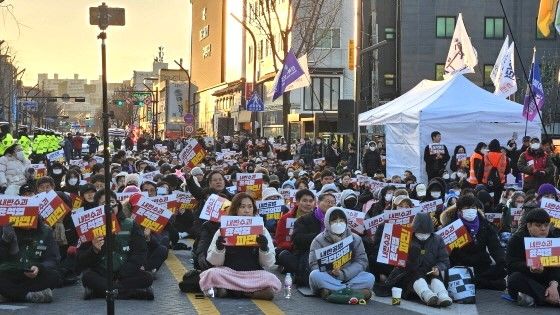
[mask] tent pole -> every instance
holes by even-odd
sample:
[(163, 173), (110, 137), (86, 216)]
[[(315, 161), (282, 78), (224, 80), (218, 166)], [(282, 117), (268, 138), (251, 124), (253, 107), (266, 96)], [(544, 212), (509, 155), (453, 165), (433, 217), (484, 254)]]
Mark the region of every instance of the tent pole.
[(361, 148), (361, 144), (360, 129), (361, 129), (359, 124), (358, 123), (357, 130), (357, 146), (356, 155), (357, 153), (356, 161), (357, 165), (356, 166), (356, 170), (359, 170), (360, 166), (360, 161), (361, 155), (360, 157)]

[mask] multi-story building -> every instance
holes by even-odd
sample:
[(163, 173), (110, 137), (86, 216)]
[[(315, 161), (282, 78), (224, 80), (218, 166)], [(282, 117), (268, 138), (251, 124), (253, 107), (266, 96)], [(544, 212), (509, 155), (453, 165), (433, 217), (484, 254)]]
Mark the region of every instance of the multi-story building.
[(158, 134), (163, 136), (167, 139), (176, 139), (185, 136), (183, 115), (187, 112), (188, 100), (188, 77), (183, 70), (169, 69), (160, 69), (158, 76), (158, 80), (154, 87), (158, 94), (158, 101), (156, 107), (158, 130)]
[[(131, 89), (134, 91), (135, 95), (139, 95), (139, 98), (146, 99), (145, 95), (150, 94), (149, 99), (155, 102), (156, 94), (155, 86), (158, 80), (159, 70), (168, 68), (168, 64), (163, 62), (163, 55), (160, 55), (160, 58), (154, 60), (153, 62), (151, 71), (133, 71), (133, 74), (131, 82)], [(156, 115), (152, 114), (157, 111), (151, 103), (137, 107), (136, 120), (139, 123), (137, 127), (144, 132), (151, 134), (155, 134), (156, 124)], [(143, 96), (142, 91), (145, 91)]]
[(17, 87), (17, 70), (11, 61), (11, 57), (7, 55), (0, 55), (0, 121), (4, 122), (14, 122), (17, 101), (16, 96), (18, 94)]

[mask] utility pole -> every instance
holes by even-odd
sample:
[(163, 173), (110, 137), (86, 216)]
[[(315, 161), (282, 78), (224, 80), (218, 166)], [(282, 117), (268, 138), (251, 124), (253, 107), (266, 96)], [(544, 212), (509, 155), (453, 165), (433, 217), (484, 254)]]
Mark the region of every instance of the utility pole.
[[(108, 131), (109, 121), (107, 89), (106, 56), (106, 49), (105, 40), (107, 37), (105, 31), (109, 25), (119, 25), (124, 26), (125, 22), (125, 10), (122, 8), (110, 8), (103, 2), (101, 6), (89, 8), (90, 18), (90, 24), (99, 26), (101, 32), (97, 38), (101, 40), (102, 75), (103, 123), (104, 169), (105, 174), (110, 174), (109, 137)], [(112, 221), (113, 211), (111, 206), (110, 191), (110, 178), (106, 176), (104, 188), (105, 193), (104, 196), (105, 202), (104, 206), (105, 218), (105, 242), (104, 246), (106, 254), (107, 264), (107, 289), (106, 294), (107, 314), (114, 315), (115, 311), (115, 307), (114, 303), (117, 293), (113, 286), (113, 232), (113, 226)]]
[(361, 53), (359, 53), (361, 51), (362, 43), (362, 0), (357, 0), (356, 17), (357, 23), (356, 32), (356, 43), (355, 50), (357, 52), (355, 55), (355, 78), (354, 87), (355, 91), (354, 112), (354, 136), (355, 142), (359, 144), (359, 135), (358, 116), (361, 106)]

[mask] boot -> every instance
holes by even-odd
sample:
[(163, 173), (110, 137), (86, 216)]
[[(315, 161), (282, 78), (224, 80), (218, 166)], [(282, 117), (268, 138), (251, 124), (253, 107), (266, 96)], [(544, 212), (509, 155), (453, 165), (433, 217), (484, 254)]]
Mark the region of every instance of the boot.
[(416, 293), (426, 305), (431, 306), (436, 306), (438, 302), (438, 300), (437, 295), (432, 292), (428, 286), (428, 285), (425, 279), (421, 278), (417, 280), (413, 283), (413, 288)]
[(432, 279), (431, 282), (430, 288), (437, 296), (437, 305), (443, 307), (447, 307), (451, 305), (453, 300), (449, 297), (448, 292), (444, 285), (442, 281), (436, 278)]
[(40, 291), (32, 292), (27, 293), (26, 298), (25, 296), (26, 301), (33, 303), (49, 303), (53, 301), (52, 290), (49, 288)]
[(268, 288), (245, 294), (248, 298), (254, 299), (265, 300), (272, 300), (274, 297), (274, 293), (272, 289), (271, 288)]

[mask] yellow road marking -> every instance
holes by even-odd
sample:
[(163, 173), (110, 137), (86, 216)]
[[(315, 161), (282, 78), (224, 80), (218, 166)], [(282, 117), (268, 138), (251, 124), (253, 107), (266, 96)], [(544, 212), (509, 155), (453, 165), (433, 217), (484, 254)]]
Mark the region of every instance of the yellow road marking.
[[(186, 295), (190, 302), (193, 306), (199, 315), (200, 314), (208, 315), (221, 314), (209, 298), (199, 299), (196, 298), (194, 293), (187, 293)], [(168, 257), (165, 262), (167, 266), (178, 283), (182, 281), (182, 277), (187, 271), (186, 267), (181, 263), (175, 254), (170, 251)]]
[(269, 315), (283, 315), (284, 313), (276, 304), (270, 301), (260, 300), (252, 300), (252, 301), (264, 314)]

